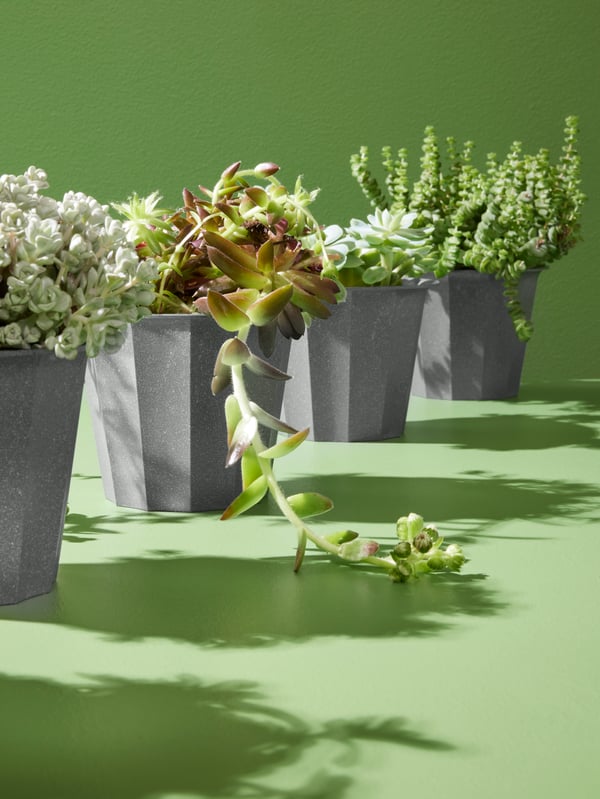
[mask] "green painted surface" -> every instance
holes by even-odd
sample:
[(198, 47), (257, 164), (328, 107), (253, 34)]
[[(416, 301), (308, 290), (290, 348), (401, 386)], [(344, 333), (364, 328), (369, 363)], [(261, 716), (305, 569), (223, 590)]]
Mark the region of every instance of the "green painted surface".
[(424, 0), (412, 4), (390, 0), (306, 2), (183, 0), (105, 0), (101, 3), (55, 0), (51, 3), (0, 0), (2, 172), (16, 172), (34, 163), (45, 168), (57, 193), (71, 187), (97, 195), (103, 201), (121, 200), (134, 190), (143, 193), (159, 188), (170, 203), (177, 203), (183, 185), (211, 184), (224, 166), (241, 157), (246, 165), (269, 159), (280, 162), (290, 183), (302, 171), (308, 185), (323, 188), (317, 207), (322, 222), (344, 222), (369, 211), (347, 167), (350, 154), (366, 143), (374, 154), (384, 144), (408, 146), (415, 164), (425, 124), (434, 123), (440, 135), (476, 140), (481, 165), (488, 151), (505, 152), (514, 138), (533, 150), (545, 145), (558, 156), (564, 117), (573, 112), (581, 117), (584, 188), (590, 197), (583, 221), (586, 240), (542, 278), (535, 312), (536, 334), (530, 345), (524, 373), (528, 382), (600, 377), (600, 342), (597, 305), (600, 277), (597, 268), (600, 162), (595, 136), (600, 124), (597, 84), (600, 62), (597, 36), (600, 8), (594, 0), (547, 0), (543, 3)]
[(448, 539), (462, 542), (470, 558), (461, 575), (431, 577), (407, 586), (308, 557), (299, 576), (292, 573), (294, 535), (269, 506), (225, 524), (212, 515), (150, 514), (116, 508), (103, 498), (87, 407), (82, 416), (58, 586), (51, 595), (0, 610), (0, 782), (3, 796), (19, 799), (210, 799), (218, 797), (318, 797), (322, 799), (392, 799), (399, 796), (553, 799), (594, 799), (600, 794), (600, 771), (596, 752), (600, 726), (598, 599), (600, 548), (600, 381), (578, 381), (567, 384), (525, 387), (518, 401), (477, 403), (412, 399), (404, 439), (376, 444), (305, 444), (277, 466), (288, 491), (312, 486), (333, 496), (337, 507), (317, 524), (336, 529), (341, 521), (383, 541), (392, 536), (395, 517), (412, 509), (438, 522)]

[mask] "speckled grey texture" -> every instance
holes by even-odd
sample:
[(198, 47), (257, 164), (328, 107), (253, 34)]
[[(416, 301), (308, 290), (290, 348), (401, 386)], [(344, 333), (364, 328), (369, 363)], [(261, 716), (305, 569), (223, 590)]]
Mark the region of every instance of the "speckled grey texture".
[[(451, 273), (431, 289), (426, 299), (413, 380), (412, 393), (418, 396), (437, 399), (476, 400), (511, 398), (518, 395), (526, 345), (517, 338), (503, 295), (504, 284), (492, 276), (471, 270), (458, 270)], [(521, 279), (519, 295), (527, 317), (531, 318), (537, 281), (541, 270), (527, 270)]]
[(293, 377), (286, 387), (284, 398), (284, 413), (287, 421), (299, 429), (311, 427), (310, 439), (321, 441), (359, 441), (378, 440), (400, 436), (404, 429), (420, 323), (427, 288), (402, 286), (350, 288), (345, 302), (334, 307), (330, 319), (314, 321), (303, 338), (293, 342), (288, 371)]
[[(129, 329), (124, 345), (119, 352), (110, 355), (102, 354), (89, 363), (86, 381), (86, 396), (91, 412), (105, 496), (119, 506), (159, 511), (195, 512), (224, 509), (242, 488), (239, 465), (226, 469), (224, 465), (227, 451), (224, 403), (228, 390), (214, 397), (210, 390), (215, 359), (222, 342), (233, 335), (221, 330), (209, 316), (195, 315), (157, 315), (145, 318)], [(271, 413), (280, 413), (284, 383), (248, 374), (247, 383), (250, 397)], [(289, 342), (279, 337), (275, 352), (270, 361), (285, 371), (289, 354)], [(252, 352), (261, 355), (253, 330), (249, 342)], [(274, 442), (275, 434), (271, 432), (270, 442)]]
[(27, 598), (49, 592), (55, 583), (59, 558), (81, 401), (86, 359), (82, 349), (74, 362), (56, 358), (51, 351), (33, 350), (0, 350), (0, 405), (2, 409), (2, 424), (0, 428), (0, 604), (17, 603)]

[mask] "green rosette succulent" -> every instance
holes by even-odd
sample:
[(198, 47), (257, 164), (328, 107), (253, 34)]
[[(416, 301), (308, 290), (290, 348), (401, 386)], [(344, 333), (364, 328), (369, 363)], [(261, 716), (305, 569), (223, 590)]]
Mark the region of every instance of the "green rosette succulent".
[(382, 163), (385, 173), (385, 184), (381, 185), (370, 169), (368, 148), (363, 147), (350, 158), (352, 173), (372, 206), (380, 210), (389, 209), (392, 214), (416, 213), (414, 226), (427, 228), (434, 263), (433, 271), (438, 278), (457, 268), (471, 268), (490, 274), (503, 281), (508, 310), (519, 338), (525, 341), (531, 337), (533, 326), (525, 316), (518, 297), (519, 279), (526, 269), (546, 266), (567, 254), (580, 238), (580, 216), (585, 197), (580, 188), (580, 158), (577, 150), (578, 118), (570, 115), (565, 121), (562, 154), (556, 163), (551, 162), (548, 149), (540, 149), (535, 155), (524, 153), (521, 142), (514, 142), (501, 163), (494, 154), (488, 154), (485, 171), (478, 169), (472, 162), (473, 142), (467, 142), (458, 151), (454, 137), (446, 138), (446, 152), (443, 158), (435, 129), (431, 125), (425, 129), (419, 178), (412, 184), (408, 177), (407, 151), (403, 148), (394, 156), (389, 146), (382, 148)]
[(419, 277), (433, 270), (432, 250), (429, 240), (431, 228), (413, 228), (417, 213), (394, 213), (387, 209), (376, 209), (366, 220), (352, 219), (347, 227), (332, 225), (324, 229), (325, 245), (330, 261), (326, 273), (337, 279), (346, 287), (359, 286), (400, 286), (405, 278)]
[(87, 356), (94, 357), (100, 350), (113, 351), (121, 346), (127, 325), (150, 313), (149, 308), (154, 299), (154, 282), (157, 276), (157, 265), (153, 260), (141, 256), (129, 242), (122, 223), (109, 215), (107, 207), (83, 193), (68, 191), (60, 201), (42, 194), (48, 187), (46, 172), (33, 166), (21, 175), (3, 174), (0, 178), (0, 348), (22, 349), (41, 348), (53, 350), (58, 357), (74, 359), (79, 347), (85, 344)]
[[(274, 462), (294, 451), (306, 439), (309, 429), (297, 430), (257, 405), (248, 394), (245, 377), (250, 372), (275, 381), (291, 378), (248, 347), (249, 330), (256, 326), (262, 356), (271, 354), (277, 335), (298, 340), (314, 318), (327, 319), (333, 306), (343, 298), (343, 291), (322, 230), (309, 208), (318, 192), (305, 190), (299, 177), (290, 193), (275, 176), (279, 168), (270, 161), (242, 171), (239, 161), (224, 170), (213, 189), (200, 187), (200, 195), (184, 189), (181, 209), (162, 210), (157, 192), (143, 199), (136, 195), (114, 207), (125, 216), (124, 228), (140, 254), (158, 260), (159, 269), (153, 313), (200, 313), (211, 316), (220, 327), (232, 334), (221, 346), (214, 367), (212, 394), (226, 392), (225, 411), (228, 445), (226, 466), (241, 465), (242, 491), (222, 513), (222, 520), (232, 519), (249, 510), (270, 493), (282, 513), (296, 530), (298, 540), (294, 569), (299, 571), (308, 541), (322, 551), (346, 563), (380, 569), (397, 581), (407, 579), (405, 564), (399, 564), (391, 551), (382, 556), (378, 543), (347, 530), (321, 535), (305, 520), (332, 510), (333, 500), (313, 491), (287, 496), (275, 477)], [(261, 438), (261, 425), (277, 432), (281, 438), (268, 448)], [(442, 568), (458, 570), (462, 562), (447, 560)], [(427, 570), (414, 568), (408, 576), (415, 577)]]

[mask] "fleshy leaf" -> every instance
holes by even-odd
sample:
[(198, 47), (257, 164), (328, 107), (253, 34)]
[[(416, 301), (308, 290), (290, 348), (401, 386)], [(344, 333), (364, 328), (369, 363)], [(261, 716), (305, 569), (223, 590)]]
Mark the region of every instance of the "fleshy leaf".
[(296, 429), (266, 411), (255, 403), (250, 401), (250, 407), (257, 419), (259, 423), (270, 429), (291, 434), (298, 432)]
[(298, 340), (304, 334), (306, 326), (301, 310), (289, 302), (282, 310), (277, 319), (277, 324), (282, 335), (287, 338)]
[(254, 325), (258, 326), (262, 326), (275, 319), (291, 299), (294, 290), (292, 284), (287, 284), (276, 289), (265, 296), (260, 298), (249, 307), (246, 312)]
[(208, 307), (212, 316), (219, 326), (229, 332), (235, 332), (250, 324), (250, 320), (243, 311), (227, 299), (226, 295), (210, 290), (208, 290), (207, 301)]
[(214, 367), (211, 385), (211, 390), (214, 396), (227, 388), (231, 383), (231, 369), (223, 364), (221, 360), (221, 349), (217, 356)]
[(306, 438), (309, 432), (309, 427), (293, 434), (284, 440), (277, 443), (271, 447), (259, 453), (259, 457), (263, 458), (272, 459), (285, 456), (295, 450)]
[(274, 268), (273, 264), (274, 256), (274, 247), (272, 239), (267, 239), (260, 247), (257, 253), (257, 267), (265, 274), (271, 274)]
[(396, 525), (396, 532), (399, 539), (404, 540), (412, 541), (415, 536), (423, 530), (424, 522), (423, 517), (420, 516), (414, 513), (409, 513), (409, 515), (398, 519)]
[(236, 463), (242, 456), (251, 444), (254, 437), (257, 431), (258, 425), (255, 417), (251, 416), (242, 419), (238, 424), (232, 437), (226, 460), (226, 466), (228, 467)]
[(255, 257), (248, 251), (228, 239), (213, 231), (203, 230), (202, 234), (207, 246), (217, 251), (239, 265), (251, 271), (256, 271), (256, 264)]
[(250, 359), (244, 364), (249, 370), (255, 374), (272, 379), (281, 380), (286, 380), (291, 379), (291, 376), (280, 370), (268, 362), (261, 359), (254, 355), (251, 355)]
[(354, 562), (358, 562), (377, 553), (379, 546), (375, 541), (365, 539), (355, 538), (354, 540), (340, 545), (338, 552), (339, 557), (347, 561)]
[(207, 252), (211, 263), (215, 266), (242, 288), (264, 289), (269, 283), (268, 278), (256, 270), (256, 263), (252, 255), (242, 248), (234, 243), (229, 241), (210, 231), (205, 231), (204, 235), (205, 239), (215, 237), (223, 243), (216, 246), (207, 246)]
[(324, 495), (314, 492), (305, 492), (287, 497), (288, 502), (296, 514), (302, 518), (319, 515), (327, 512), (333, 508), (333, 501)]
[(265, 190), (258, 186), (253, 186), (248, 188), (244, 191), (250, 198), (254, 204), (260, 207), (265, 208), (267, 207), (269, 202), (269, 198)]
[(227, 440), (228, 448), (231, 444), (233, 435), (242, 417), (238, 402), (236, 398), (233, 394), (229, 394), (226, 399), (224, 407), (227, 431)]
[(277, 334), (277, 323), (273, 321), (257, 328), (259, 345), (261, 351), (266, 357), (270, 357), (274, 353)]
[(292, 300), (295, 305), (312, 316), (325, 319), (329, 317), (331, 312), (322, 302), (313, 295), (308, 293), (297, 287), (295, 288)]
[(350, 542), (357, 538), (360, 535), (356, 532), (351, 530), (344, 530), (326, 535), (325, 538), (332, 543), (336, 545), (339, 545)]
[(260, 463), (253, 447), (249, 447), (244, 453), (241, 460), (242, 486), (245, 489), (252, 483), (262, 475)]
[(388, 270), (384, 267), (380, 265), (376, 265), (368, 268), (362, 273), (362, 280), (367, 285), (374, 285), (384, 280), (388, 275)]
[(227, 293), (227, 299), (241, 310), (245, 312), (248, 307), (260, 297), (260, 293), (257, 289), (249, 288), (247, 289), (238, 289), (235, 291)]
[(261, 475), (237, 496), (221, 515), (220, 520), (227, 520), (235, 517), (243, 513), (258, 503), (265, 495), (268, 489), (268, 484), (264, 475)]
[(238, 338), (233, 338), (226, 341), (222, 346), (220, 352), (221, 362), (227, 366), (236, 366), (244, 363), (249, 359), (251, 354), (246, 344)]

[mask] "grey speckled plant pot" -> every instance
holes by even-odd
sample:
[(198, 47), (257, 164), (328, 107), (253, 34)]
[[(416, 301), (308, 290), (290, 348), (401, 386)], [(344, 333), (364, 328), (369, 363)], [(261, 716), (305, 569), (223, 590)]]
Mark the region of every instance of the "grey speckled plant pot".
[(288, 371), (292, 376), (284, 393), (284, 413), (286, 421), (298, 429), (310, 427), (310, 438), (317, 441), (373, 441), (401, 436), (404, 429), (419, 331), (427, 287), (401, 286), (397, 287), (365, 287), (349, 288), (346, 301), (334, 307), (330, 319), (314, 321), (303, 338), (292, 344)]
[[(413, 380), (412, 393), (418, 396), (437, 399), (466, 400), (503, 399), (516, 396), (519, 390), (526, 345), (518, 339), (506, 307), (503, 282), (490, 275), (466, 269), (452, 272), (432, 287), (426, 299)], [(531, 319), (537, 280), (542, 269), (525, 271), (520, 283), (519, 296), (527, 317)]]
[[(101, 354), (89, 362), (86, 383), (86, 395), (92, 418), (105, 496), (119, 506), (158, 511), (195, 512), (224, 509), (241, 490), (240, 467), (224, 468), (227, 446), (223, 404), (228, 391), (213, 397), (210, 388), (215, 359), (222, 342), (232, 335), (219, 328), (210, 316), (195, 315), (157, 315), (146, 318), (130, 327), (123, 347), (114, 355)], [(271, 413), (280, 414), (284, 383), (248, 374), (247, 384), (251, 398)], [(279, 336), (275, 353), (269, 360), (285, 372), (290, 343)], [(249, 341), (252, 351), (260, 355), (256, 337), (252, 336)]]
[(0, 406), (2, 410), (2, 424), (0, 430), (0, 604), (12, 604), (50, 591), (56, 580), (83, 388), (86, 358), (83, 349), (74, 361), (59, 359), (50, 351), (39, 349), (25, 350), (0, 350)]

